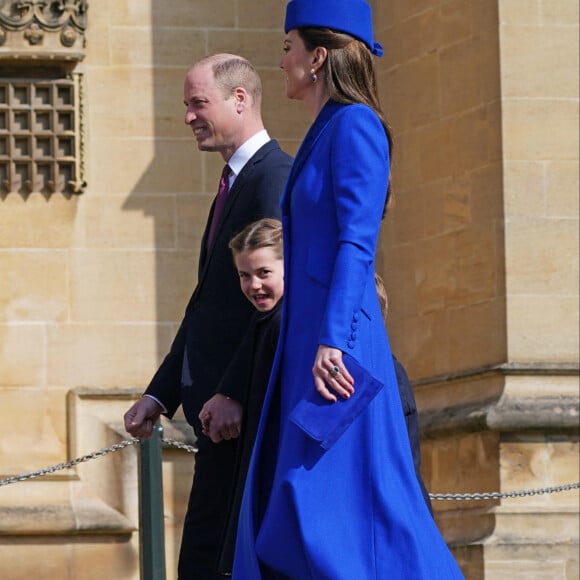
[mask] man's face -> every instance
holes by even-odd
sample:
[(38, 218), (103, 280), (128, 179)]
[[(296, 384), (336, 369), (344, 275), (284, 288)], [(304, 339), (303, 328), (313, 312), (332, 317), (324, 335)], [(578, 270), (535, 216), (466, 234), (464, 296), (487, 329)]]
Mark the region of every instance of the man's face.
[(240, 119), (236, 108), (237, 104), (234, 94), (225, 95), (217, 88), (210, 65), (198, 65), (189, 70), (184, 82), (184, 102), (186, 106), (185, 123), (191, 127), (198, 144), (199, 149), (203, 151), (219, 151), (226, 161), (236, 149), (236, 136)]

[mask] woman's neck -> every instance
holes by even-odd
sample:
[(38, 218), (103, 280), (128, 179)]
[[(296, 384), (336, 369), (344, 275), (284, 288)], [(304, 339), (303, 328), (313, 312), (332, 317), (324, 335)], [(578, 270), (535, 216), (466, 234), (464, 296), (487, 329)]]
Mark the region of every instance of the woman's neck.
[(330, 97), (329, 93), (321, 79), (319, 78), (317, 82), (313, 84), (312, 90), (310, 92), (304, 99), (304, 104), (307, 111), (310, 116), (312, 121), (314, 121)]

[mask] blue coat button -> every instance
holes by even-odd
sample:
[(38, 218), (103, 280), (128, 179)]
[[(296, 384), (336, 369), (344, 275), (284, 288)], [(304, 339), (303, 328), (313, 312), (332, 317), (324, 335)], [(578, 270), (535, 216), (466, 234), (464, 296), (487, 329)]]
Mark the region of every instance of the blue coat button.
[(356, 344), (352, 341), (348, 341), (347, 344), (348, 348), (350, 349), (354, 349), (355, 345)]

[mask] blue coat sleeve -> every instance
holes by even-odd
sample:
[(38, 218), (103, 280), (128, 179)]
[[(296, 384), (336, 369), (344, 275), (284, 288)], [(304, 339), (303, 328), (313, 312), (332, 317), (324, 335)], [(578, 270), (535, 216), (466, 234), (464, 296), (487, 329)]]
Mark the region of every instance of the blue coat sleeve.
[(367, 107), (360, 104), (344, 108), (336, 125), (331, 154), (331, 181), (335, 204), (339, 238), (332, 279), (320, 336), (319, 342), (346, 351), (347, 335), (344, 328), (360, 312), (367, 282), (374, 279), (374, 262), (376, 247), (389, 179), (389, 154), (388, 143), (384, 129), (375, 113)]

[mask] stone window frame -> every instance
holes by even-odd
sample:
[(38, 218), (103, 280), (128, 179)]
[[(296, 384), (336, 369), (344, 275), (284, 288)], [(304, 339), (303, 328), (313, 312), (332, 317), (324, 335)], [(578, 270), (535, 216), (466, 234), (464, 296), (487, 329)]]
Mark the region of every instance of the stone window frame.
[(75, 74), (46, 77), (27, 76), (25, 68), (21, 74), (0, 77), (0, 195), (5, 196), (10, 193), (17, 193), (25, 197), (34, 192), (48, 196), (55, 193), (70, 195), (82, 193), (86, 184), (84, 180), (84, 153), (82, 127), (82, 75)]
[(13, 192), (25, 197), (33, 193), (40, 193), (48, 197), (56, 192), (69, 197), (84, 191), (83, 80), (82, 74), (75, 72), (76, 65), (84, 58), (88, 5), (87, 0), (1, 0), (0, 5), (0, 199)]

